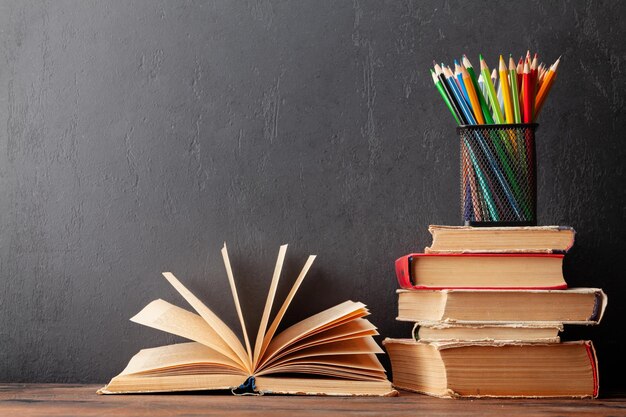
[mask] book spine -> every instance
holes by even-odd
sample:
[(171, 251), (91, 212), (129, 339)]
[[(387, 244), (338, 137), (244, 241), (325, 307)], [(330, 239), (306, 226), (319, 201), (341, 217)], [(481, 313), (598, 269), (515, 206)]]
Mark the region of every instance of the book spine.
[(412, 255), (407, 255), (400, 258), (395, 261), (395, 267), (396, 275), (398, 283), (401, 288), (409, 289), (413, 289), (414, 287), (412, 283), (410, 274), (411, 266)]
[(591, 341), (586, 341), (585, 344), (586, 350), (589, 358), (592, 371), (594, 388), (593, 389), (593, 398), (597, 398), (599, 391), (599, 379), (597, 361), (597, 357), (595, 353), (595, 350)]
[(588, 320), (591, 322), (597, 322), (599, 321), (600, 313), (602, 310), (603, 301), (603, 297), (601, 293), (597, 292), (596, 291), (595, 296), (594, 305), (592, 313)]

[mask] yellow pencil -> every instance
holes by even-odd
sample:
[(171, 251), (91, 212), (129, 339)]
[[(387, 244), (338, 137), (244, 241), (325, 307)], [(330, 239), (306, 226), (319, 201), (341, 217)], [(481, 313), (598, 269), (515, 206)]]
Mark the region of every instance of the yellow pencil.
[(502, 95), (504, 106), (505, 112), (506, 122), (510, 124), (514, 123), (514, 116), (512, 103), (511, 98), (511, 93), (508, 81), (508, 75), (507, 68), (502, 55), (500, 55), (499, 66), (500, 84), (502, 91)]

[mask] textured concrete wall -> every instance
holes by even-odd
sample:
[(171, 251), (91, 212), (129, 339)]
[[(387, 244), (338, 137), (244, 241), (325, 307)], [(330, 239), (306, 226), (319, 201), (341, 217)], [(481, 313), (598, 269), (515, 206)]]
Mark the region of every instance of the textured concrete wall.
[(597, 342), (603, 387), (616, 388), (626, 285), (619, 255), (625, 251), (624, 140), (626, 2), (509, 2), (301, 1), (134, 2), (89, 1), (27, 2), (19, 0), (0, 2), (0, 365), (0, 381), (104, 381), (120, 371), (137, 349), (178, 340), (127, 321), (148, 302), (159, 297), (185, 305), (159, 274), (170, 269), (232, 324), (235, 318), (219, 248), (227, 240), (248, 316), (259, 316), (279, 244), (290, 243), (285, 278), (293, 278), (310, 252), (320, 255), (288, 316), (291, 321), (349, 298), (367, 303), (383, 336), (408, 336), (411, 325), (394, 322), (396, 305), (393, 259), (409, 251), (420, 250), (428, 243), (427, 224), (459, 224), (458, 147), (451, 119), (433, 86), (427, 70), (433, 58), (447, 61), (466, 52), (476, 61), (481, 52), (493, 66), (498, 52), (538, 50), (548, 63), (563, 54), (560, 76), (541, 116), (538, 143), (540, 224), (571, 224), (579, 233), (576, 247), (566, 259), (566, 276), (571, 285), (604, 286), (611, 299), (605, 322), (598, 328), (567, 328), (566, 338), (591, 337)]

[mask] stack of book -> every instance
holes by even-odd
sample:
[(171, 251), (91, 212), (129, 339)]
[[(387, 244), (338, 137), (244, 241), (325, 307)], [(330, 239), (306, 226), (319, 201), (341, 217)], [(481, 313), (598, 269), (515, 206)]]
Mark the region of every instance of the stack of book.
[(386, 339), (384, 343), (391, 360), (394, 386), (440, 397), (597, 397), (599, 385), (596, 354), (591, 341), (560, 342), (559, 334), (567, 324), (593, 325), (600, 322), (607, 303), (606, 295), (597, 288), (568, 288), (562, 273), (563, 256), (574, 243), (574, 229), (567, 227), (518, 227), (486, 228), (430, 226), (433, 243), (423, 253), (406, 255), (396, 260), (396, 275), (401, 288), (398, 292), (398, 320), (415, 323), (411, 339)]

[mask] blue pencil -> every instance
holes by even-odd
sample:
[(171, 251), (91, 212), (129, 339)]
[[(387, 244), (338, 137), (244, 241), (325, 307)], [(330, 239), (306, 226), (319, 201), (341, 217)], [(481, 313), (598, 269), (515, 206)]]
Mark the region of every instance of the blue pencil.
[[(456, 77), (458, 81), (458, 85), (460, 86), (460, 89), (467, 104), (471, 103), (470, 102), (466, 87), (462, 78), (462, 74), (459, 73)], [(457, 60), (454, 60), (455, 70), (459, 67)]]
[(455, 100), (457, 101), (462, 111), (465, 118), (469, 124), (473, 125), (477, 124), (476, 120), (472, 112), (467, 103), (462, 97), (462, 94), (457, 84), (451, 71), (448, 67), (444, 67), (442, 70), (450, 88), (453, 92)]

